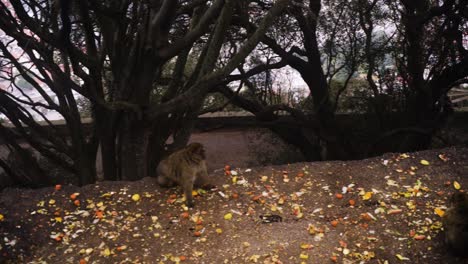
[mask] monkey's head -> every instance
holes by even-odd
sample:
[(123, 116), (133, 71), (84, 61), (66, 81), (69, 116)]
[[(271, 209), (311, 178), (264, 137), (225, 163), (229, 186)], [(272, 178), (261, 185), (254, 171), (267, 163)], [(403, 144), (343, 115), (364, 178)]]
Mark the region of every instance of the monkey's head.
[(193, 154), (193, 155), (201, 158), (202, 159), (206, 159), (205, 152), (203, 145), (200, 143), (196, 143), (196, 142), (188, 145), (187, 148), (188, 152)]
[(466, 210), (468, 210), (468, 193), (458, 191), (453, 194), (450, 199), (450, 205), (453, 206), (462, 208)]

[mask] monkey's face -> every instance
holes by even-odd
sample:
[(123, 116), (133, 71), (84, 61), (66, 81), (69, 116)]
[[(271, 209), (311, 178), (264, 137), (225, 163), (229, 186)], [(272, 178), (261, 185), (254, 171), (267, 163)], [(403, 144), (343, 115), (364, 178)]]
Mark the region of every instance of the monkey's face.
[(205, 152), (203, 145), (199, 143), (192, 143), (187, 146), (187, 147), (189, 151), (190, 152), (194, 155), (199, 157), (203, 159), (206, 159)]

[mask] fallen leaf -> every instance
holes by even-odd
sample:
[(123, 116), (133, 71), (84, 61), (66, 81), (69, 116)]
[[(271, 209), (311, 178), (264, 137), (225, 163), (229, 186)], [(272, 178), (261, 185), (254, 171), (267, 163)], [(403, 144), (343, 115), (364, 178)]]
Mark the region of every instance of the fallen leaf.
[(392, 210), (388, 210), (387, 214), (397, 214), (402, 213), (402, 209), (390, 209)]
[(111, 252), (109, 248), (104, 249), (102, 252), (101, 250), (101, 255), (105, 257), (107, 257), (111, 255)]
[(438, 155), (439, 159), (440, 159), (445, 162), (449, 160), (449, 158), (444, 154), (440, 154)]
[(440, 208), (436, 208), (435, 207), (434, 212), (441, 217), (443, 217), (445, 213), (446, 212), (442, 209)]
[(363, 200), (369, 200), (372, 196), (373, 193), (371, 192), (366, 192), (363, 196)]
[(312, 249), (314, 246), (311, 244), (306, 243), (302, 243), (300, 246), (301, 249)]
[(252, 255), (249, 259), (249, 261), (256, 263), (257, 263), (259, 258), (260, 258), (260, 255)]
[(131, 198), (132, 198), (132, 200), (136, 202), (140, 200), (140, 195), (138, 194), (133, 194)]
[(421, 164), (427, 166), (431, 164), (426, 160), (421, 160), (420, 162)]
[(116, 248), (118, 252), (119, 251), (123, 251), (127, 249), (127, 246), (125, 245), (121, 245), (123, 246), (120, 246)]
[(456, 180), (455, 182), (454, 180), (453, 185), (456, 190), (460, 190), (461, 188), (460, 182), (459, 184)]
[(411, 260), (409, 258), (405, 257), (400, 254), (396, 254), (396, 256), (400, 261), (407, 260)]
[(416, 240), (423, 240), (427, 237), (424, 235), (415, 235), (414, 238)]
[(231, 220), (232, 218), (232, 213), (228, 213), (224, 215), (224, 219), (227, 220)]

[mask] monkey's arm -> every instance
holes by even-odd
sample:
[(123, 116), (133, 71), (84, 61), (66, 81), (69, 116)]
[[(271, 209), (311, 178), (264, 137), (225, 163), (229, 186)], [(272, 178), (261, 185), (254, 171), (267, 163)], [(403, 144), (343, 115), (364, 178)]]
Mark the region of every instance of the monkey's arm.
[(197, 175), (196, 180), (194, 184), (195, 187), (204, 189), (208, 190), (216, 188), (216, 186), (210, 183), (208, 179), (208, 174), (206, 166), (206, 163), (203, 161), (201, 165), (201, 168)]

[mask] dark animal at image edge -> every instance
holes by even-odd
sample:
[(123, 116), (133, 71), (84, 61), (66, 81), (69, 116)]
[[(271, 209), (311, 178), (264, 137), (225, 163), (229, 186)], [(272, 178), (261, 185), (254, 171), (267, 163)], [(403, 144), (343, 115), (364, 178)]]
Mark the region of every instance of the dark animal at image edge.
[(449, 208), (446, 212), (443, 218), (443, 224), (445, 232), (445, 241), (449, 249), (454, 253), (459, 256), (468, 256), (468, 193), (457, 192), (451, 196), (449, 204)]
[(205, 151), (203, 145), (199, 143), (191, 143), (186, 147), (173, 153), (159, 163), (157, 170), (157, 180), (159, 185), (163, 187), (172, 187), (176, 185), (181, 186), (185, 195), (187, 206), (192, 207), (194, 206), (192, 192), (194, 187), (202, 187), (206, 189), (211, 189), (213, 186), (208, 183), (207, 179), (208, 175), (206, 165)]

